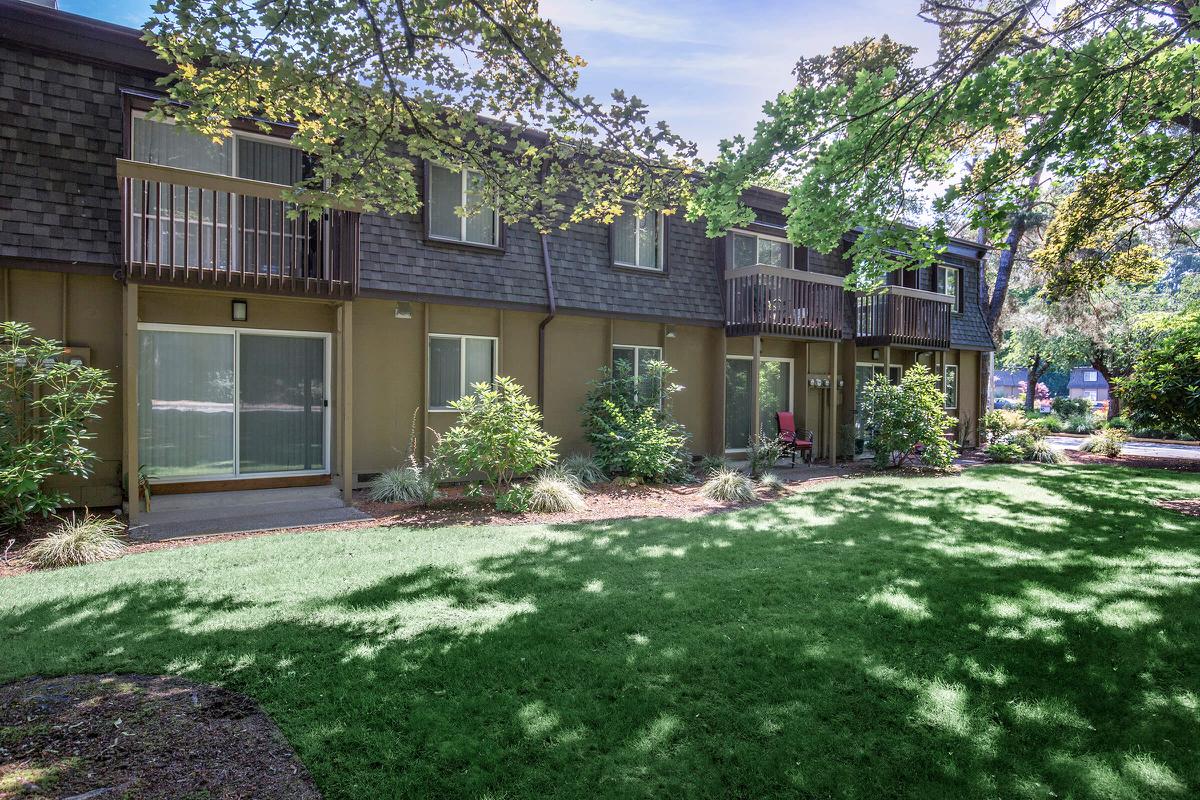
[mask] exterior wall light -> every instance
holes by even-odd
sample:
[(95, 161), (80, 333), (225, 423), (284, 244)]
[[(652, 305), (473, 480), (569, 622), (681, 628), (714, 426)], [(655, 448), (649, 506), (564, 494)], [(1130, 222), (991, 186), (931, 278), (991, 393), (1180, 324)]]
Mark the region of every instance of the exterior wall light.
[(234, 299), (232, 302), (232, 309), (231, 316), (233, 322), (244, 322), (248, 320), (248, 302), (243, 299)]
[(413, 315), (412, 304), (409, 302), (405, 302), (397, 302), (394, 309), (394, 317), (397, 319), (412, 319)]

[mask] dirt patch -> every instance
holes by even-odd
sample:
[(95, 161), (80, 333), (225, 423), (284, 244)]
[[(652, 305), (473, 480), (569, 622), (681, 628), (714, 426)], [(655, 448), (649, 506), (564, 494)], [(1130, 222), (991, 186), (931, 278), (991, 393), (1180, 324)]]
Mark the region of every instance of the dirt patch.
[(1200, 498), (1194, 498), (1190, 499), (1185, 499), (1165, 501), (1157, 501), (1155, 504), (1162, 508), (1175, 511), (1188, 516), (1200, 517)]
[(91, 800), (204, 798), (211, 800), (242, 798), (319, 800), (320, 795), (303, 765), (270, 718), (245, 696), (173, 677), (110, 675), (28, 679), (0, 687), (0, 798), (75, 798)]
[(1161, 469), (1176, 472), (1200, 472), (1200, 459), (1187, 459), (1123, 454), (1119, 457), (1113, 458), (1067, 449), (1066, 454), (1073, 462), (1085, 464), (1092, 464), (1124, 466), (1134, 468)]

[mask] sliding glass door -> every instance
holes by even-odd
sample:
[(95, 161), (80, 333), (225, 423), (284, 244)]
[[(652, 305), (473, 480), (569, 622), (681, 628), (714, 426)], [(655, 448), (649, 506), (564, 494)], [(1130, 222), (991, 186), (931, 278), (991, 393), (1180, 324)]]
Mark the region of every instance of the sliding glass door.
[[(752, 431), (752, 359), (747, 357), (726, 357), (725, 414), (725, 450), (747, 449)], [(777, 411), (792, 411), (793, 377), (793, 363), (791, 359), (763, 357), (760, 361), (758, 388), (759, 421), (762, 431), (770, 436), (777, 432)]]
[(140, 461), (153, 480), (213, 479), (326, 472), (328, 468), (328, 337), (324, 335), (173, 326), (145, 326), (140, 333), (140, 362), (138, 388)]

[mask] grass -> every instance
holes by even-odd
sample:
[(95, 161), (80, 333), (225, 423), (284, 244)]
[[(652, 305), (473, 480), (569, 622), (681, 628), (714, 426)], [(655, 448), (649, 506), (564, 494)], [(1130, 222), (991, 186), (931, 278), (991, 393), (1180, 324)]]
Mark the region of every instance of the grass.
[(246, 692), (264, 705), (296, 748), (327, 797), (542, 797), (1075, 798), (1186, 798), (1200, 789), (1200, 521), (1158, 508), (1154, 499), (1200, 496), (1200, 476), (1113, 467), (1024, 465), (980, 468), (952, 478), (882, 478), (824, 484), (780, 502), (692, 521), (657, 520), (554, 526), (352, 531), (264, 537), (169, 551), (0, 581), (0, 681), (32, 674), (115, 671), (179, 674)]

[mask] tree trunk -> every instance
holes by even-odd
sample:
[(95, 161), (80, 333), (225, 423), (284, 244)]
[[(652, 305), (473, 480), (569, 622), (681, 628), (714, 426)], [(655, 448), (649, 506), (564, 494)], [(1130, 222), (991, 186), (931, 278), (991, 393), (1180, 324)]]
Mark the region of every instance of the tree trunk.
[[(992, 289), (990, 298), (985, 300), (983, 308), (986, 323), (993, 339), (999, 344), (1000, 334), (998, 327), (1005, 303), (1012, 271), (1018, 249), (1029, 228), (1028, 216), (1037, 201), (1036, 193), (1026, 203), (1020, 214), (1016, 217), (1005, 241), (1005, 249), (1000, 255), (995, 283)], [(1043, 167), (1039, 166), (1028, 182), (1032, 192), (1040, 185)], [(985, 284), (981, 278), (981, 287)]]
[(1118, 377), (1123, 377), (1116, 374), (1114, 370), (1109, 369), (1101, 359), (1094, 359), (1091, 366), (1104, 377), (1108, 385), (1108, 400), (1107, 419), (1111, 420), (1120, 414), (1120, 402), (1114, 391), (1113, 384), (1114, 379)]
[(1027, 384), (1025, 402), (1025, 408), (1027, 413), (1033, 413), (1037, 390), (1037, 386), (1041, 378), (1047, 370), (1040, 358), (1037, 358), (1027, 370)]

